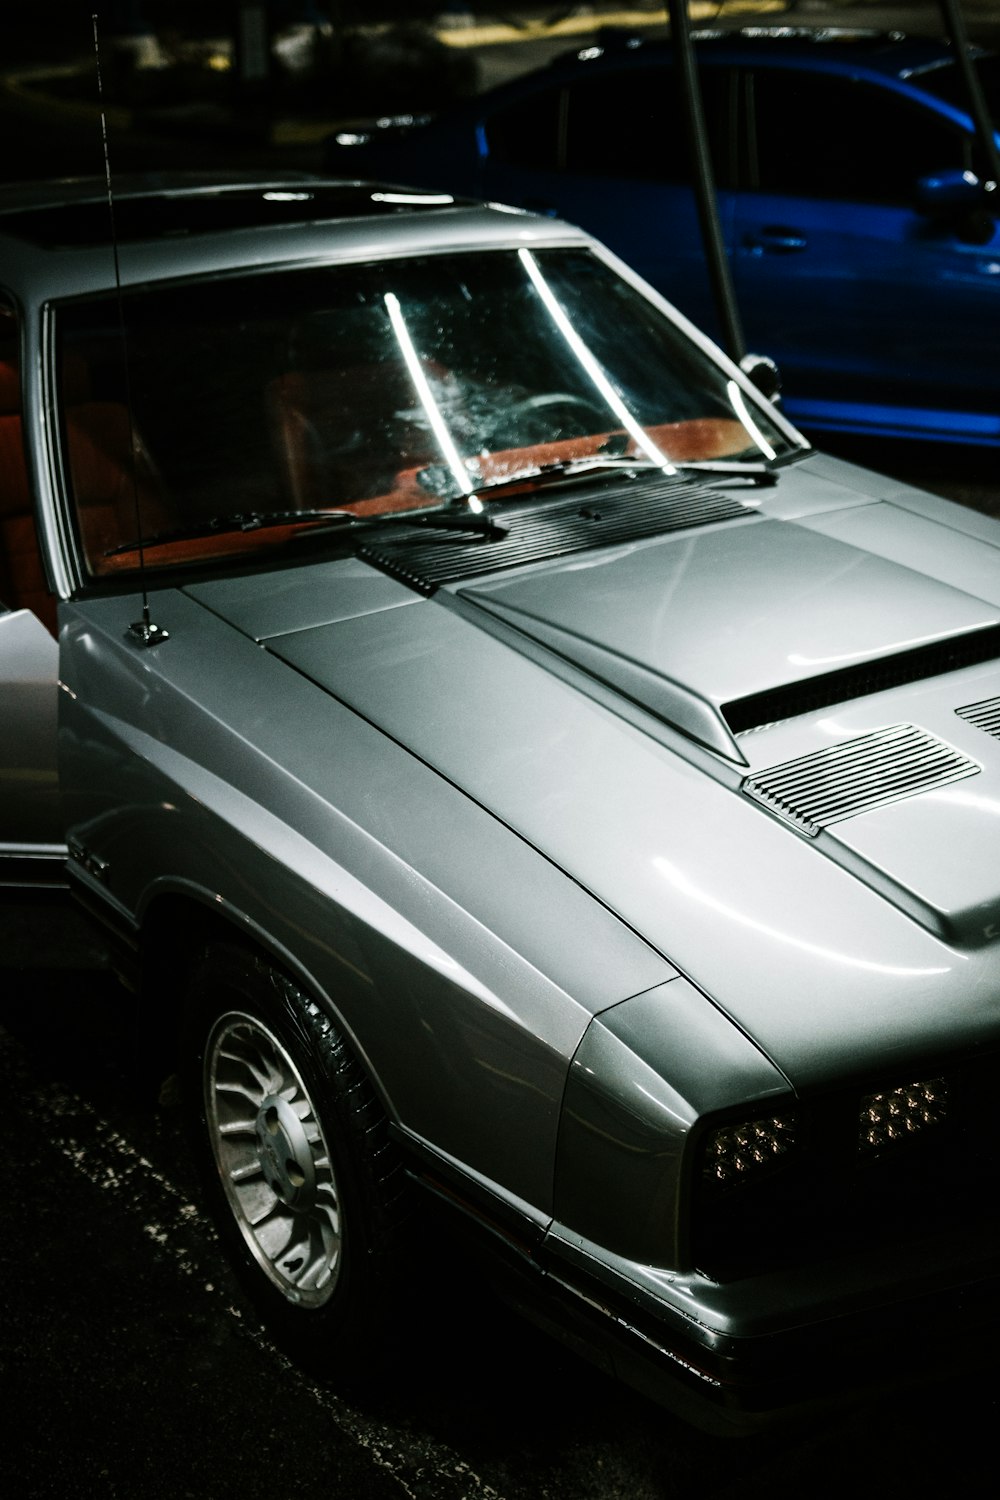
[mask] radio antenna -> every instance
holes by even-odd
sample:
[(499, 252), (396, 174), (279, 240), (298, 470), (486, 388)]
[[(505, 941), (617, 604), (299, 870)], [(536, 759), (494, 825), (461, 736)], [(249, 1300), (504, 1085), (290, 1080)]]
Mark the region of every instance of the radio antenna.
[(142, 609), (142, 619), (129, 625), (128, 635), (142, 647), (153, 646), (168, 638), (168, 632), (151, 622), (146, 575), (142, 522), (137, 475), (137, 460), (126, 325), (120, 268), (109, 145), (101, 66), (98, 13), (92, 13), (92, 21), (105, 170), (118, 316), (122, 349), (125, 402), (128, 422), (129, 462), (137, 543)]

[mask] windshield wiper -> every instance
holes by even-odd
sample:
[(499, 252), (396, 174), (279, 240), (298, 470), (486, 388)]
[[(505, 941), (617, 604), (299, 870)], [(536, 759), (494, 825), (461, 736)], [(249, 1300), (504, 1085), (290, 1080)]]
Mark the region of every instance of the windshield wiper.
[(710, 477), (743, 479), (752, 485), (771, 486), (778, 482), (778, 473), (766, 462), (733, 460), (669, 460), (663, 465), (642, 456), (596, 454), (570, 460), (556, 460), (526, 467), (476, 485), (473, 493), (454, 493), (442, 498), (446, 509), (464, 514), (469, 511), (470, 499), (482, 497), (499, 498), (505, 490), (545, 487), (612, 470), (637, 474), (655, 472), (666, 474), (704, 473)]
[(291, 524), (306, 524), (329, 523), (333, 526), (339, 526), (356, 519), (350, 512), (332, 509), (287, 510), (264, 512), (234, 512), (209, 518), (201, 522), (154, 532), (133, 541), (122, 543), (106, 551), (103, 556), (110, 557), (166, 543), (193, 540), (236, 532), (248, 532)]
[[(474, 502), (488, 495), (491, 501), (510, 489), (532, 489), (568, 482), (607, 470), (638, 471), (670, 473), (672, 465), (667, 467), (644, 458), (603, 455), (592, 455), (572, 460), (557, 460), (531, 465), (479, 483), (471, 476), (474, 487), (471, 491), (438, 492), (444, 513), (454, 513), (462, 517), (481, 517), (486, 513), (474, 509)], [(416, 478), (432, 491), (435, 486), (436, 470), (423, 470)], [(433, 517), (442, 515), (442, 511), (424, 512), (428, 524), (435, 524)]]
[(745, 479), (749, 483), (761, 486), (772, 486), (778, 484), (778, 472), (766, 463), (752, 461), (746, 462), (735, 460), (691, 460), (677, 462), (675, 466), (681, 473), (696, 472), (721, 477)]
[(487, 511), (476, 511), (467, 505), (461, 510), (444, 509), (440, 511), (422, 512), (408, 516), (404, 513), (391, 517), (381, 517), (382, 520), (396, 519), (402, 524), (418, 525), (436, 529), (472, 532), (496, 539), (507, 536), (509, 528), (495, 521)]
[(103, 556), (109, 557), (172, 542), (200, 539), (237, 532), (249, 532), (289, 525), (307, 525), (313, 532), (354, 527), (372, 527), (390, 523), (416, 525), (458, 530), (499, 538), (507, 535), (507, 528), (498, 525), (484, 512), (469, 511), (467, 515), (458, 515), (448, 511), (401, 511), (371, 515), (358, 515), (347, 509), (306, 508), (265, 512), (236, 512), (210, 518), (200, 523), (156, 532), (137, 540), (120, 544), (106, 551)]

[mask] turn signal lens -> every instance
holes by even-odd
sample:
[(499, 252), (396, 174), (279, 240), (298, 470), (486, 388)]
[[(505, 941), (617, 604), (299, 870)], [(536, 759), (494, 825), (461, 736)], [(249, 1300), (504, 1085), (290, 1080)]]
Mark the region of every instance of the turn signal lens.
[(867, 1095), (861, 1101), (859, 1124), (859, 1148), (863, 1154), (875, 1154), (942, 1122), (947, 1114), (947, 1084), (944, 1078), (912, 1083), (893, 1090)]
[(718, 1188), (728, 1188), (747, 1180), (773, 1165), (791, 1150), (796, 1142), (796, 1120), (791, 1112), (771, 1117), (719, 1127), (708, 1135), (705, 1142), (702, 1175), (707, 1182)]

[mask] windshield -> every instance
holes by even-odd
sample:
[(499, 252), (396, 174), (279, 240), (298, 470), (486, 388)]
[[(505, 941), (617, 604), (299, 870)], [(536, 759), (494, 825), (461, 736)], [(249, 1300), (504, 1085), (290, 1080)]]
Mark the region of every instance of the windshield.
[[(929, 92), (968, 114), (970, 110), (970, 100), (964, 77), (959, 67), (950, 61), (916, 72), (914, 80)], [(1000, 56), (992, 54), (973, 55), (972, 60), (995, 129), (1000, 125)]]
[(88, 568), (95, 575), (136, 567), (137, 514), (155, 567), (282, 544), (324, 508), (374, 518), (440, 506), (447, 501), (584, 462), (632, 460), (661, 467), (704, 461), (770, 462), (797, 451), (761, 402), (734, 380), (653, 305), (593, 254), (572, 250), (466, 252), (373, 263), (273, 270), (129, 292), (73, 302), (57, 309), (64, 464)]

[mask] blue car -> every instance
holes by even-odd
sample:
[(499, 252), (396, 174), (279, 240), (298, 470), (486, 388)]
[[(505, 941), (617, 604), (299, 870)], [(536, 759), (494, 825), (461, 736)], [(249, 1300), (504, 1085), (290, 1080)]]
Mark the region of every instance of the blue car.
[[(976, 135), (955, 55), (943, 43), (865, 33), (785, 31), (698, 35), (697, 54), (722, 226), (748, 345), (774, 357), (783, 371), (787, 415), (806, 430), (931, 439), (1000, 447), (1000, 251), (987, 153)], [(559, 214), (599, 236), (696, 323), (719, 337), (691, 181), (690, 155), (668, 44), (622, 37), (569, 56), (425, 123), (384, 123), (367, 131), (343, 132), (329, 142), (326, 165), (346, 175), (370, 174)], [(1000, 57), (979, 52), (975, 61), (988, 101), (1000, 102)]]

